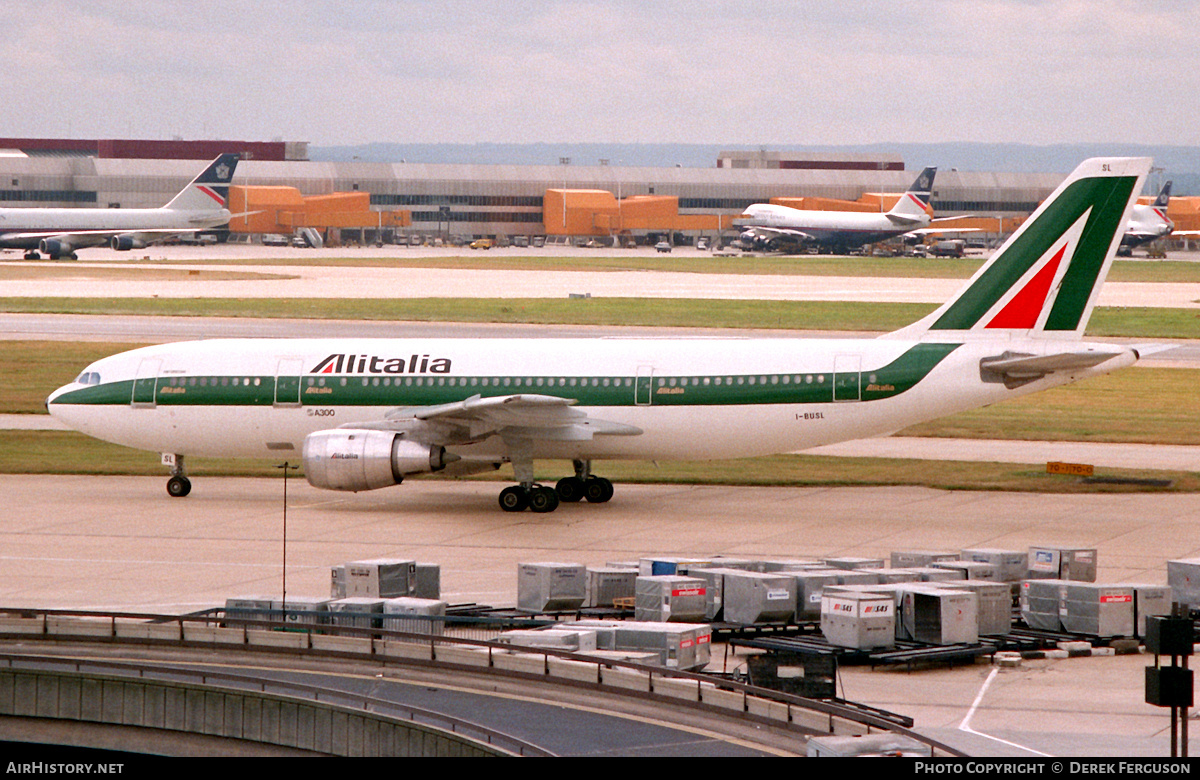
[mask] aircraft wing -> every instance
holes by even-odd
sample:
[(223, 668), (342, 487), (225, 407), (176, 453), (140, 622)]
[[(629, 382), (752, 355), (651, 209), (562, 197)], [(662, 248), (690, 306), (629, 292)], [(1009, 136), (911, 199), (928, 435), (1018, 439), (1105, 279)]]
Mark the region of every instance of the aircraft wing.
[(68, 232), (48, 230), (35, 230), (19, 233), (4, 233), (4, 240), (50, 239), (61, 241), (77, 248), (90, 247), (105, 243), (116, 231), (105, 231), (93, 230)]
[(941, 235), (950, 234), (981, 232), (981, 229), (975, 228), (937, 228), (931, 227), (909, 231), (908, 235), (922, 235), (920, 236), (935, 234)]
[(980, 361), (981, 376), (984, 381), (1003, 382), (1010, 388), (1040, 379), (1052, 373), (1090, 368), (1131, 351), (1127, 349), (1099, 350), (1089, 349), (1040, 355), (1006, 352), (998, 356), (985, 358)]
[(348, 424), (343, 427), (405, 431), (419, 440), (443, 445), (475, 441), (497, 434), (507, 438), (567, 441), (587, 441), (598, 435), (640, 435), (642, 430), (633, 426), (592, 418), (582, 411), (574, 408), (575, 400), (535, 394), (518, 394), (486, 398), (476, 395), (461, 401), (432, 406), (401, 408), (388, 412), (383, 421), (364, 424)]
[(58, 240), (77, 248), (81, 248), (103, 244), (116, 237), (133, 239), (148, 244), (163, 240), (172, 236), (198, 232), (209, 228), (203, 227), (189, 228), (184, 226), (175, 228), (125, 230), (109, 229), (81, 230), (64, 232), (46, 231), (31, 231), (23, 233), (5, 233), (5, 239), (26, 239), (33, 238)]
[(814, 239), (810, 234), (800, 230), (790, 228), (757, 226), (747, 226), (745, 230), (753, 233), (757, 236), (765, 239), (769, 239), (784, 236), (800, 241), (808, 241)]

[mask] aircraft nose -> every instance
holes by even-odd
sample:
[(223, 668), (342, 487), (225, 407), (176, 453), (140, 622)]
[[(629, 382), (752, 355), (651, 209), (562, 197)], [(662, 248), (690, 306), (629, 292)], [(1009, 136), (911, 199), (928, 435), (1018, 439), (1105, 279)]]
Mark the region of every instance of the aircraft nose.
[(70, 389), (73, 386), (69, 384), (60, 387), (52, 392), (50, 394), (45, 400), (44, 405), (48, 413), (50, 412), (50, 405), (54, 403), (57, 398)]

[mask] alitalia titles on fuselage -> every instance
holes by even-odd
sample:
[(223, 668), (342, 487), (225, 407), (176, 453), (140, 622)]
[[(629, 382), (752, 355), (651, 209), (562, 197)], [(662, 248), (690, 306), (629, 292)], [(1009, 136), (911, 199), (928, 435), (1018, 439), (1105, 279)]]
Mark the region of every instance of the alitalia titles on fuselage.
[(451, 360), (447, 358), (432, 358), (428, 355), (413, 355), (409, 358), (387, 357), (372, 355), (344, 354), (331, 354), (316, 365), (309, 374), (423, 374), (427, 373), (448, 374), (451, 369)]

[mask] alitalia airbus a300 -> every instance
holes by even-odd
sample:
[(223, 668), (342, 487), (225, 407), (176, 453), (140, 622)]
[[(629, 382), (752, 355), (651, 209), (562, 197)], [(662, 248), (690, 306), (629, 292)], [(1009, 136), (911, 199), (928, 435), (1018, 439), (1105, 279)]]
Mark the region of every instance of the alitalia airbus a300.
[[(440, 471), (451, 474), (490, 470), (511, 462), (517, 484), (503, 489), (498, 503), (506, 511), (552, 512), (563, 501), (605, 502), (613, 496), (612, 482), (592, 473), (593, 463), (607, 459), (724, 459), (795, 451), (840, 441), (886, 434), (923, 421), (1130, 366), (1140, 357), (1135, 348), (1082, 342), (1082, 334), (1151, 161), (1143, 158), (1101, 158), (1083, 162), (952, 299), (929, 316), (899, 331), (871, 339), (272, 339), (210, 340), (145, 347), (101, 359), (47, 399), (48, 412), (70, 427), (100, 439), (161, 454), (173, 473), (166, 486), (173, 497), (189, 494), (184, 462), (190, 456), (302, 458), (307, 480), (318, 488), (359, 492), (398, 484), (407, 476)], [(575, 470), (551, 487), (534, 481), (535, 459), (570, 459)]]

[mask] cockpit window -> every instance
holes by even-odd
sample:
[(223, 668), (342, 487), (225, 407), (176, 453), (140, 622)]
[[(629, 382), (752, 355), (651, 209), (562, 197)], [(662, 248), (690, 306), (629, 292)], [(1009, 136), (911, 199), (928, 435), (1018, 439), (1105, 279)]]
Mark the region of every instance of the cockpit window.
[(90, 385), (96, 385), (100, 384), (101, 380), (98, 372), (83, 372), (76, 380), (77, 384)]

